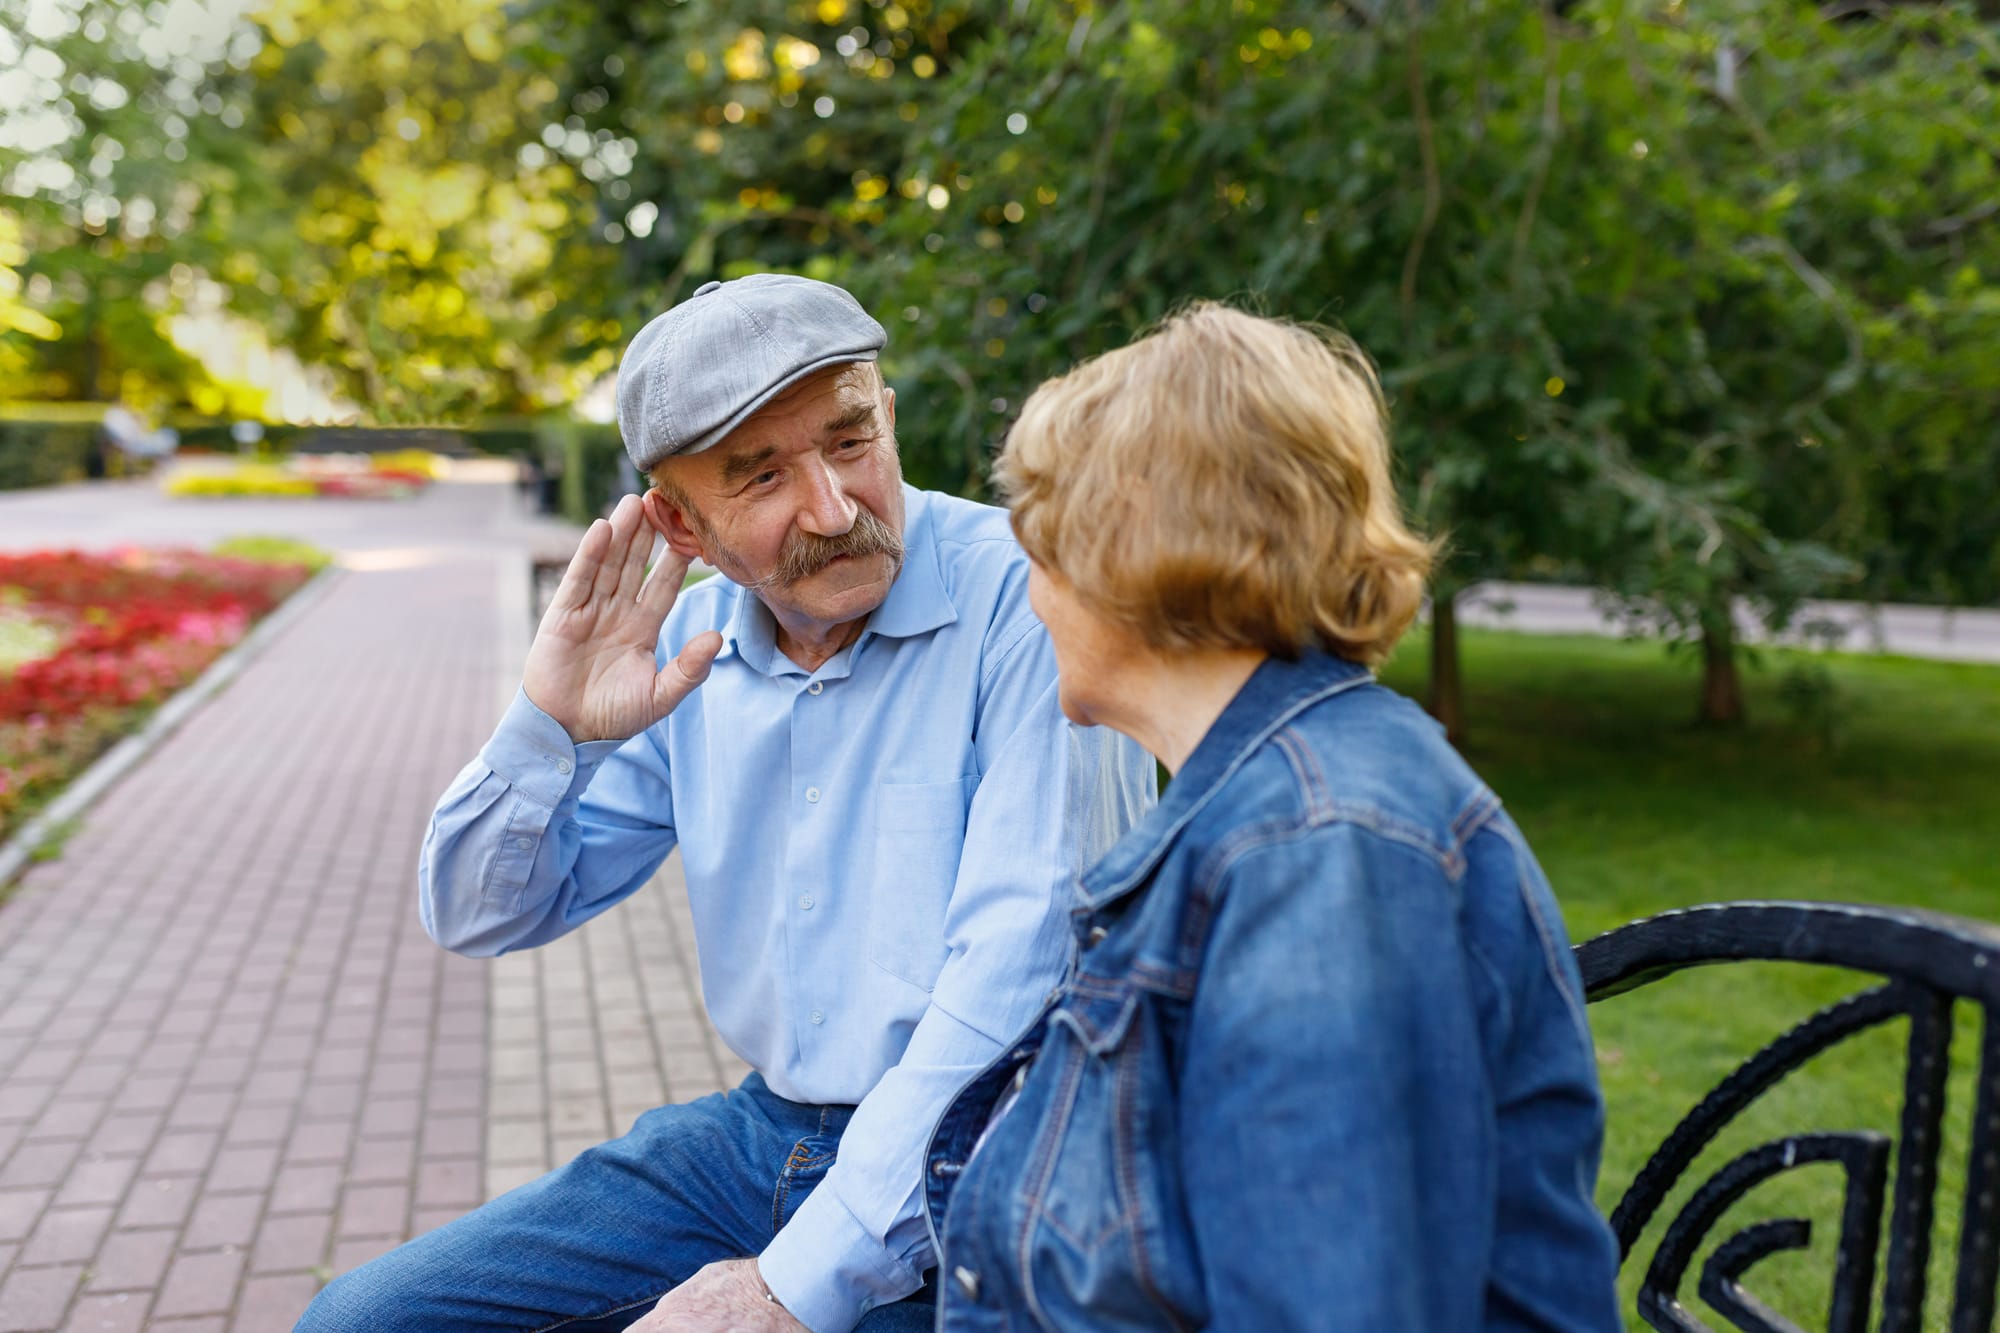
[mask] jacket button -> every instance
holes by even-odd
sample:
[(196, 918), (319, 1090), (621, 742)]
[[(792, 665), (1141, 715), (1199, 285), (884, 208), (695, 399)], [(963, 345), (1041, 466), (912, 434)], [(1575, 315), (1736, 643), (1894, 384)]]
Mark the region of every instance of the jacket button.
[(952, 1276), (954, 1283), (967, 1299), (976, 1303), (979, 1299), (980, 1283), (977, 1273), (963, 1265), (954, 1268)]
[(1087, 947), (1097, 945), (1108, 937), (1108, 929), (1103, 926), (1096, 926), (1091, 929), (1088, 935)]

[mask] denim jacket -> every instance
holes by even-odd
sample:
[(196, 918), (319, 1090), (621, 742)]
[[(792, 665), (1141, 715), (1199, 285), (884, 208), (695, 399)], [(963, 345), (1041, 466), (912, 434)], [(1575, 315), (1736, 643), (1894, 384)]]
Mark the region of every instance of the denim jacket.
[(938, 1122), (927, 1157), (926, 1208), (942, 1244), (940, 1330), (1084, 1329), (1355, 1330), (1414, 1333), (1483, 1329), (1618, 1330), (1615, 1241), (1593, 1201), (1604, 1117), (1579, 979), (1551, 891), (1517, 828), (1426, 716), (1350, 662), (1314, 654), (1263, 663), (1216, 722), (1154, 810), (1084, 877), (1076, 922), (1081, 957), (1030, 1032), (970, 1083)]

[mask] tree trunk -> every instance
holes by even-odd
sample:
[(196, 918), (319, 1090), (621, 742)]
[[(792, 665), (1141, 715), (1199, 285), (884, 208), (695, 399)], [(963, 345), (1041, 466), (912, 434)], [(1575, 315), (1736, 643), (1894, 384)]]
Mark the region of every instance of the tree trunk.
[(1704, 671), (1699, 721), (1704, 724), (1736, 726), (1745, 722), (1745, 708), (1735, 649), (1734, 629), (1726, 615), (1704, 617), (1701, 643)]
[(1454, 593), (1435, 589), (1432, 597), (1429, 684), (1427, 710), (1444, 725), (1449, 740), (1455, 745), (1462, 745), (1464, 738), (1464, 709)]

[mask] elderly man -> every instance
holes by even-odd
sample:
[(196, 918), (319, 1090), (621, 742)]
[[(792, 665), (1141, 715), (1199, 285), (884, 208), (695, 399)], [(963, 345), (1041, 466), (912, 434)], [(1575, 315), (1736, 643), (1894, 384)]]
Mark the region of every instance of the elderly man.
[[(706, 286), (641, 330), (621, 363), (617, 411), (630, 457), (655, 485), (588, 530), (539, 629), (515, 705), (437, 806), (420, 869), (423, 922), (445, 947), (483, 957), (552, 940), (635, 892), (678, 845), (688, 887), (705, 994), (717, 1029), (754, 1071), (737, 1090), (647, 1112), (625, 1135), (340, 1279), (321, 1294), (299, 1327), (355, 1333), (488, 1329), (875, 1330), (929, 1326), (923, 1274), (936, 1261), (919, 1178), (927, 1134), (941, 1106), (1034, 1017), (1069, 960), (1071, 885), (1153, 798), (1153, 761), (1114, 734), (1063, 721), (1049, 640), (1026, 602), (1027, 564), (1001, 511), (903, 485), (893, 430), (897, 401), (874, 365), (885, 333), (842, 289), (797, 277), (759, 275)], [(727, 576), (680, 590), (698, 555)], [(656, 531), (669, 552), (645, 575)]]

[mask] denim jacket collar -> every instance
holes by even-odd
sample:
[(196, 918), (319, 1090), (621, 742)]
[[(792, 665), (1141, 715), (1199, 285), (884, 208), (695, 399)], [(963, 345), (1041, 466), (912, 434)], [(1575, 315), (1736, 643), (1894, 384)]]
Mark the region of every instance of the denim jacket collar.
[(1157, 805), (1081, 878), (1081, 896), (1085, 909), (1099, 909), (1137, 888), (1166, 856), (1184, 829), (1259, 746), (1302, 710), (1319, 700), (1374, 679), (1367, 667), (1320, 651), (1309, 651), (1293, 662), (1268, 657), (1254, 672), (1208, 730)]

